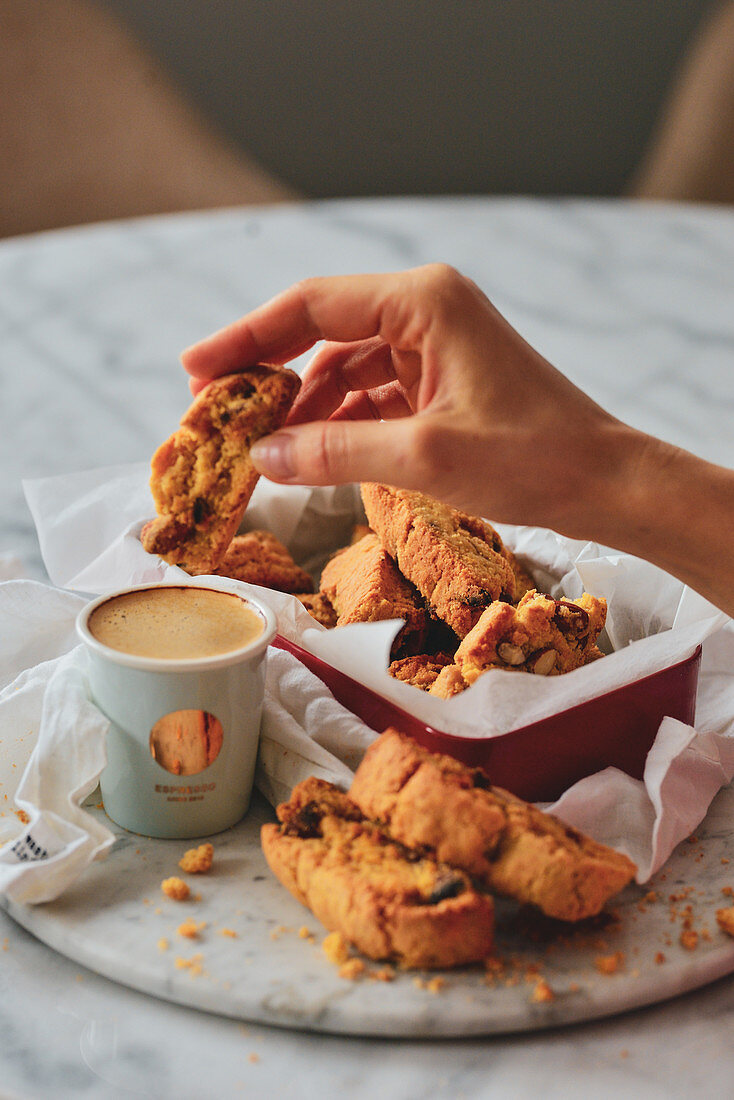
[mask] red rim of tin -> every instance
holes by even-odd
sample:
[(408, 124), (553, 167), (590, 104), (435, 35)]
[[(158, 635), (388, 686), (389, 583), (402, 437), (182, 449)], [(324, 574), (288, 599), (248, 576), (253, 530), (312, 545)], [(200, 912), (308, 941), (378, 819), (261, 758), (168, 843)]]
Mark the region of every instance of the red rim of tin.
[(694, 720), (701, 645), (688, 659), (544, 719), (493, 738), (470, 738), (443, 732), (423, 722), (291, 641), (277, 634), (272, 645), (293, 654), (328, 687), (336, 699), (379, 733), (390, 725), (408, 734), (430, 751), (447, 753), (468, 765), (483, 767), (493, 784), (504, 788), (529, 801), (554, 801), (573, 783), (607, 767), (615, 767), (641, 780), (647, 756), (663, 717), (673, 717), (691, 726)]

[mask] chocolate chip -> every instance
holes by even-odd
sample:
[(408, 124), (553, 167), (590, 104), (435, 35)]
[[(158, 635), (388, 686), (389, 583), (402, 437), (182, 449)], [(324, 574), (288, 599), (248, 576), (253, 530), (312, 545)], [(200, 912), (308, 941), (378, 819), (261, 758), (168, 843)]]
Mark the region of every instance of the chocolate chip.
[(321, 837), (321, 823), (323, 815), (323, 811), (316, 802), (309, 802), (300, 809), (297, 814), (284, 825), (283, 831), (285, 835), (296, 836), (304, 839)]
[(458, 896), (464, 891), (465, 885), (464, 880), (458, 876), (447, 873), (439, 875), (431, 893), (424, 904), (434, 905), (444, 900)]

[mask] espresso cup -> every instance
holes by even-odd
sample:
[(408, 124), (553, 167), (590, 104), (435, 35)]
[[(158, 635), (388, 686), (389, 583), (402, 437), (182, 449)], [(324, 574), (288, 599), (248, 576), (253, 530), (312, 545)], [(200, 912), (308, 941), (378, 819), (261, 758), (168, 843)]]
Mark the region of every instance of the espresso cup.
[(267, 606), (237, 591), (237, 583), (221, 578), (209, 578), (204, 582), (138, 585), (99, 597), (84, 607), (77, 618), (77, 632), (87, 649), (90, 696), (110, 722), (106, 743), (107, 763), (99, 779), (104, 806), (109, 817), (128, 831), (152, 837), (181, 839), (215, 834), (237, 823), (247, 811), (252, 792), (264, 693), (266, 651), (276, 632), (275, 616)]

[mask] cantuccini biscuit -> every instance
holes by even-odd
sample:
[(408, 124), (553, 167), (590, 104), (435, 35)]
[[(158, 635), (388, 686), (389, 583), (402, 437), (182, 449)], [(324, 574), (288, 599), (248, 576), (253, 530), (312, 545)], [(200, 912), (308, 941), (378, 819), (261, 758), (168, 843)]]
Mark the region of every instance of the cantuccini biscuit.
[(313, 591), (313, 581), (309, 574), (299, 567), (288, 550), (270, 531), (254, 530), (247, 533), (235, 536), (230, 543), (215, 573), (227, 577), (288, 593), (308, 593)]
[(461, 512), (420, 492), (398, 489), (375, 483), (364, 483), (361, 488), (363, 501), (370, 526), (377, 534), (383, 547), (394, 560), (399, 570), (417, 589), (434, 615), (447, 624), (462, 639), (476, 623), (485, 607), (496, 600), (514, 601), (518, 584), (514, 568), (504, 553), (504, 546), (498, 533), (485, 521)]
[(296, 786), (289, 801), (276, 809), (281, 825), (265, 824), (261, 832), (263, 851), (274, 874), (330, 931), (337, 932), (369, 958), (393, 960), (406, 967), (444, 968), (480, 961), (491, 954), (493, 943), (493, 903), (491, 897), (474, 888), (467, 875), (407, 849), (364, 818), (356, 805), (333, 785), (312, 777)]
[(430, 687), (431, 693), (444, 698), (450, 697), (476, 681), (480, 675), (492, 668), (529, 672), (541, 675), (555, 675), (569, 672), (601, 656), (596, 643), (606, 619), (606, 601), (584, 593), (579, 600), (554, 599), (533, 590), (524, 594), (517, 607), (495, 602), (485, 610), (475, 626), (460, 643), (454, 655), (454, 664), (443, 669)]
[(237, 529), (259, 476), (249, 456), (252, 443), (282, 426), (301, 383), (294, 371), (261, 364), (211, 382), (197, 397), (181, 421), (179, 429), (157, 449), (152, 459), (151, 488), (158, 516), (144, 527), (140, 538), (145, 549), (197, 576), (217, 568)]
[(429, 618), (414, 588), (400, 573), (390, 555), (384, 550), (376, 534), (367, 534), (356, 543), (340, 551), (327, 562), (321, 574), (320, 589), (331, 602), (337, 613), (337, 626), (358, 622), (372, 622), (398, 618), (406, 620), (397, 636), (391, 649), (395, 657), (420, 652), (427, 635)]
[(349, 795), (365, 815), (381, 824), (387, 833), (405, 845), (425, 852), (439, 861), (461, 869), (493, 891), (536, 906), (547, 915), (565, 921), (577, 921), (597, 914), (608, 900), (631, 880), (637, 868), (627, 857), (583, 835), (504, 790), (492, 786), (483, 770), (470, 768), (448, 756), (429, 752), (405, 735), (390, 728), (370, 746), (355, 775)]

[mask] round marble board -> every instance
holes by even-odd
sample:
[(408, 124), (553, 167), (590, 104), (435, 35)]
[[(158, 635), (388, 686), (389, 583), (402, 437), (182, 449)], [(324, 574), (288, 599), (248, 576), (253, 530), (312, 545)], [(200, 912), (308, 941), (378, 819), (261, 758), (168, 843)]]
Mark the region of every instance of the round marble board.
[[(497, 968), (480, 967), (437, 973), (397, 971), (392, 981), (378, 980), (383, 967), (367, 960), (365, 973), (355, 981), (343, 977), (322, 950), (323, 928), (270, 874), (258, 844), (260, 824), (274, 817), (269, 806), (257, 795), (248, 816), (235, 828), (214, 838), (214, 864), (208, 875), (182, 875), (177, 860), (194, 842), (146, 839), (115, 828), (118, 838), (108, 858), (92, 865), (75, 885), (56, 901), (32, 907), (4, 902), (9, 913), (32, 934), (67, 957), (108, 978), (163, 999), (234, 1018), (294, 1028), (365, 1036), (442, 1037), (503, 1033), (549, 1027), (607, 1016), (679, 995), (734, 971), (734, 940), (719, 930), (714, 911), (734, 901), (722, 892), (734, 883), (734, 862), (728, 863), (734, 820), (734, 787), (720, 791), (695, 839), (682, 843), (656, 878), (643, 887), (630, 886), (609, 906), (616, 916), (574, 928), (532, 919), (509, 902), (497, 902)], [(189, 881), (193, 893), (187, 902), (175, 902), (162, 894), (160, 881), (177, 873)], [(176, 930), (186, 918), (205, 923), (194, 940), (182, 937)], [(696, 947), (681, 945), (682, 931), (697, 932)]]

